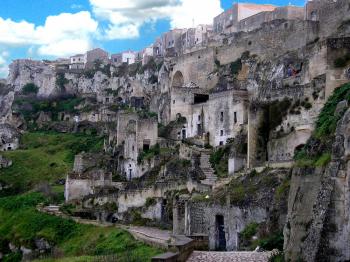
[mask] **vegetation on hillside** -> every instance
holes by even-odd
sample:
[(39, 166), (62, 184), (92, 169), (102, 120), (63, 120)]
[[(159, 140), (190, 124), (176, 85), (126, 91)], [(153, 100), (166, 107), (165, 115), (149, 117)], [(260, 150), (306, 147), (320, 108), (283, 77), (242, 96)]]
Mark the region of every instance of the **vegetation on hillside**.
[(216, 150), (210, 155), (210, 159), (209, 160), (211, 164), (214, 169), (217, 176), (222, 178), (228, 176), (228, 162), (230, 150), (230, 145), (226, 145), (223, 147), (221, 147)]
[(13, 194), (26, 191), (32, 188), (39, 183), (44, 181), (53, 182), (61, 178), (65, 178), (66, 174), (71, 170), (75, 155), (83, 151), (88, 152), (95, 152), (102, 149), (103, 142), (102, 138), (98, 137), (79, 134), (67, 134), (40, 132), (26, 133), (21, 137), (21, 146), (19, 150), (13, 151), (3, 152), (4, 157), (13, 160), (13, 166), (0, 170), (0, 183), (11, 186), (9, 188), (1, 191), (0, 195)]
[(22, 93), (26, 95), (33, 94), (37, 94), (39, 90), (39, 87), (37, 86), (33, 83), (27, 83), (27, 84), (23, 86), (22, 91)]
[(335, 136), (335, 132), (337, 125), (338, 121), (342, 118), (346, 110), (343, 110), (339, 112), (336, 112), (337, 105), (342, 101), (350, 102), (350, 83), (348, 83), (334, 90), (333, 94), (328, 98), (328, 100), (321, 111), (316, 122), (316, 127), (311, 137), (303, 148), (295, 154), (295, 160), (297, 161), (297, 165), (302, 167), (305, 166), (326, 166), (330, 162), (331, 158), (331, 151), (332, 145), (334, 141)]
[(45, 100), (33, 97), (17, 97), (14, 102), (14, 109), (23, 115), (25, 120), (28, 122), (37, 118), (39, 112), (44, 111), (42, 112), (50, 113), (53, 121), (58, 121), (58, 113), (61, 112), (71, 113), (73, 114), (78, 112), (78, 110), (74, 108), (84, 101), (84, 98), (79, 98), (68, 96), (69, 97), (64, 97), (56, 99)]
[(119, 229), (110, 227), (102, 228), (89, 225), (78, 224), (72, 220), (49, 215), (41, 213), (36, 210), (36, 206), (40, 203), (48, 201), (41, 193), (30, 193), (22, 195), (9, 197), (0, 198), (0, 227), (0, 250), (5, 256), (4, 261), (20, 261), (22, 255), (10, 253), (8, 246), (10, 242), (15, 245), (33, 249), (35, 248), (35, 239), (43, 238), (55, 247), (54, 255), (72, 257), (84, 255), (89, 256), (96, 256), (113, 254), (120, 261), (150, 261), (151, 257), (161, 252), (161, 250), (147, 246), (133, 239), (131, 235), (124, 231)]

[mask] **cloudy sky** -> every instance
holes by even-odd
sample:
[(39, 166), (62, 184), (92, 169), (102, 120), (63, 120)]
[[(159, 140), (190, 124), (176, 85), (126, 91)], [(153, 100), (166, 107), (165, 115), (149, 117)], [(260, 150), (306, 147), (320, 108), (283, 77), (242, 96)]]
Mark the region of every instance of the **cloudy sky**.
[[(35, 59), (53, 59), (59, 57), (67, 57), (72, 54), (81, 53), (94, 47), (101, 47), (112, 53), (118, 52), (129, 49), (139, 50), (151, 44), (158, 36), (172, 28), (179, 28), (190, 27), (194, 24), (211, 23), (212, 18), (228, 8), (232, 5), (233, 0), (1, 0), (2, 7), (0, 11), (0, 77), (6, 77), (8, 64), (14, 59), (29, 57)], [(286, 5), (290, 4), (302, 6), (306, 0), (253, 0), (246, 2), (265, 3), (280, 5)]]

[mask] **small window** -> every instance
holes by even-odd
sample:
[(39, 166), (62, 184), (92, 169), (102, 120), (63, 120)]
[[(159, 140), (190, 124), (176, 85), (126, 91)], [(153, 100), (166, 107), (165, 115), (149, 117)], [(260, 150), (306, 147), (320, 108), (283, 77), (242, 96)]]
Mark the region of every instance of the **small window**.
[(234, 112), (234, 122), (236, 125), (237, 121), (237, 112)]
[(132, 146), (132, 151), (134, 151), (134, 146)]
[(220, 130), (220, 136), (223, 136), (224, 133), (223, 130)]
[(220, 120), (222, 123), (224, 115), (222, 111), (220, 114)]
[(221, 147), (223, 145), (223, 141), (220, 141), (219, 144)]
[(202, 116), (198, 115), (198, 121), (201, 121), (201, 117)]
[(175, 100), (173, 100), (173, 104), (175, 104)]

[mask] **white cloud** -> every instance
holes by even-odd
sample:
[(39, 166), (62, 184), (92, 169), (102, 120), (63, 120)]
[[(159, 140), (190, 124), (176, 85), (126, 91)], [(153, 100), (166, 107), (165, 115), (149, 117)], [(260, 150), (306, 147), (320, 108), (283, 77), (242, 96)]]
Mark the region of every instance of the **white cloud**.
[(72, 4), (71, 7), (71, 9), (81, 9), (84, 7), (82, 5), (76, 4)]
[(98, 19), (107, 20), (109, 24), (104, 33), (104, 37), (107, 39), (117, 39), (134, 38), (139, 36), (139, 31), (141, 26), (146, 23), (153, 22), (160, 19), (169, 19), (170, 23), (173, 28), (185, 28), (192, 27), (194, 22), (195, 25), (202, 24), (211, 24), (214, 17), (223, 11), (220, 5), (220, 0), (89, 0), (94, 13)]
[(8, 74), (8, 69), (9, 71), (7, 60), (8, 56), (9, 58), (9, 53), (6, 51), (4, 51), (0, 53), (0, 77), (6, 77)]
[(62, 56), (67, 56), (72, 54), (86, 51), (91, 46), (92, 36), (97, 33), (98, 23), (92, 18), (90, 13), (86, 11), (73, 14), (69, 13), (63, 13), (56, 16), (50, 16), (46, 18), (46, 23), (42, 26), (36, 26), (33, 24), (25, 21), (15, 22), (10, 19), (3, 20), (0, 16), (0, 45), (10, 46), (8, 47), (31, 45), (36, 47), (39, 55)]
[(172, 28), (186, 28), (194, 26), (192, 25), (207, 24), (212, 24), (213, 18), (219, 14), (223, 11), (220, 4), (220, 0), (182, 0), (181, 5), (175, 8), (170, 17), (171, 23)]

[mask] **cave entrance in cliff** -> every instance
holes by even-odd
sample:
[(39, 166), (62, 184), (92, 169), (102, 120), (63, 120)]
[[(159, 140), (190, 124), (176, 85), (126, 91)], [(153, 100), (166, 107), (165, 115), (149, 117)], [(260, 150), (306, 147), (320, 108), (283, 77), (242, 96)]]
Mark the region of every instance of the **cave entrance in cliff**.
[(225, 233), (224, 216), (222, 215), (216, 215), (216, 250), (221, 251), (225, 251), (226, 249), (226, 240)]
[(172, 87), (182, 87), (184, 84), (184, 79), (183, 74), (179, 71), (178, 71), (174, 74), (172, 84)]

